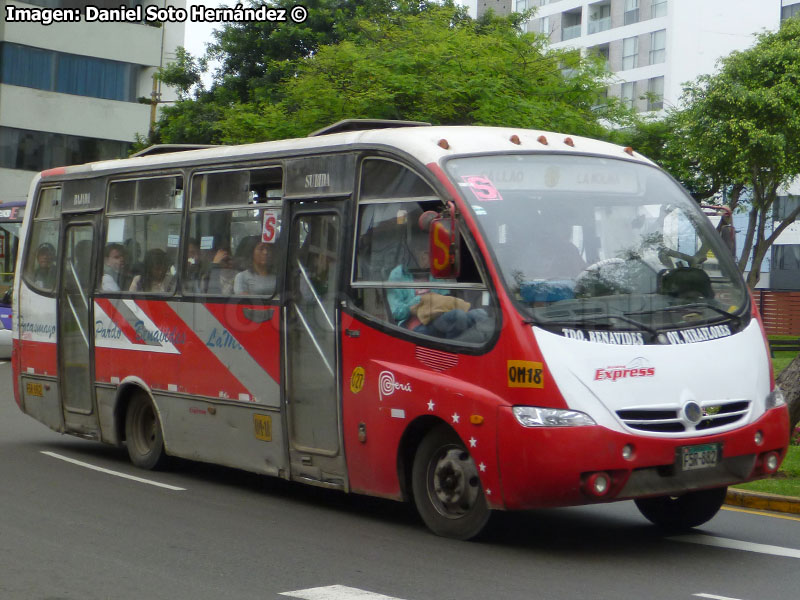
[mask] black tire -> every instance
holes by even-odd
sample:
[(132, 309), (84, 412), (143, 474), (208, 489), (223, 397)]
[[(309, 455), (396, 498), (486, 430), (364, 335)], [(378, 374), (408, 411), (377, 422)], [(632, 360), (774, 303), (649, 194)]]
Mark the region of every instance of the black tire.
[(727, 494), (727, 487), (690, 492), (678, 497), (665, 496), (652, 498), (635, 499), (636, 506), (645, 517), (653, 523), (667, 530), (674, 531), (687, 530), (705, 523), (715, 516), (724, 502)]
[(137, 393), (131, 399), (127, 407), (125, 423), (126, 443), (128, 453), (131, 461), (135, 466), (149, 470), (157, 469), (163, 465), (166, 458), (164, 450), (162, 429), (156, 411), (150, 398), (145, 393)]
[(426, 526), (437, 535), (462, 540), (470, 539), (478, 535), (485, 527), (491, 514), (485, 498), (475, 464), (457, 434), (444, 424), (430, 431), (421, 442), (414, 458), (412, 473), (412, 491), (417, 510)]

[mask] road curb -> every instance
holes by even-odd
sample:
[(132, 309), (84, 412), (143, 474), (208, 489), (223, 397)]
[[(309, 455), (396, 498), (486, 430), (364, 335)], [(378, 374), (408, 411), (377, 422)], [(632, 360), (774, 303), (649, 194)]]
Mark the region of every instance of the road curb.
[(729, 505), (738, 506), (754, 509), (765, 510), (796, 514), (800, 514), (800, 498), (743, 490), (741, 489), (729, 488), (727, 494), (725, 503)]

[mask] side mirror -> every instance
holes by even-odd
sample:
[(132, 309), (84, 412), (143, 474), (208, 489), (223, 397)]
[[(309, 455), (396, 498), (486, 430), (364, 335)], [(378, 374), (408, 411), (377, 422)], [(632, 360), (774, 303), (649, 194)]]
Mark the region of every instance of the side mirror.
[(429, 241), (430, 269), (432, 277), (439, 279), (452, 279), (457, 278), (460, 272), (460, 239), (459, 232), (455, 217), (455, 205), (450, 201), (446, 210), (439, 214), (424, 213), (423, 217), (429, 215), (426, 219), (421, 218), (420, 223), (427, 221), (428, 225)]

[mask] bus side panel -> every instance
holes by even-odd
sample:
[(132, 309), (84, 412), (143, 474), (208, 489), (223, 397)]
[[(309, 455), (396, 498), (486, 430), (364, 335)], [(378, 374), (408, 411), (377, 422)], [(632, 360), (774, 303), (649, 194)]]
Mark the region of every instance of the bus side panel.
[(32, 374), (54, 377), (58, 376), (56, 308), (56, 299), (40, 295), (34, 292), (23, 282), (20, 288), (19, 343), (21, 349), (19, 367), (21, 374)]
[(343, 428), (351, 491), (398, 499), (402, 497), (398, 473), (398, 455), (403, 435), (416, 419), (427, 418), (429, 423), (445, 422), (456, 431), (478, 466), (482, 484), (492, 508), (503, 508), (496, 456), (496, 407), (504, 401), (491, 391), (498, 384), (494, 376), (505, 372), (495, 355), (472, 356), (433, 351), (379, 331), (347, 314), (343, 314), (343, 329), (359, 330), (358, 337), (342, 335)]
[[(278, 311), (272, 307), (190, 302), (98, 298), (95, 303), (96, 376), (99, 408), (104, 431), (114, 420), (116, 395), (103, 392), (127, 382), (140, 382), (152, 395), (161, 420), (167, 452), (173, 455), (276, 475), (287, 464), (280, 411), (279, 358)], [(104, 437), (112, 442), (113, 434), (104, 432)]]
[(285, 446), (280, 410), (261, 406), (205, 401), (201, 399), (157, 393), (153, 397), (164, 428), (164, 443), (168, 454), (274, 476), (279, 476), (286, 466)]

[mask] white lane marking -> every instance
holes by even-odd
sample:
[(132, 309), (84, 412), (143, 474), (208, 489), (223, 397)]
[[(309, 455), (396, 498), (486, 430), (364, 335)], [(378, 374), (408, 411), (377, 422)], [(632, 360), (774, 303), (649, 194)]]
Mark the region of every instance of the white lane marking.
[(401, 600), (384, 595), (341, 585), (332, 585), (330, 586), (320, 587), (281, 593), (280, 595), (288, 596), (298, 598), (305, 600)]
[(185, 491), (186, 489), (134, 476), (100, 467), (51, 452), (47, 451), (41, 451), (41, 453), (67, 462), (93, 470), (123, 478), (175, 491)]
[(738, 599), (710, 594), (702, 593), (697, 593), (692, 596), (714, 600), (740, 600)]
[(699, 534), (692, 534), (690, 535), (674, 536), (667, 539), (676, 541), (740, 550), (794, 558), (800, 558), (800, 550), (770, 545), (748, 542), (725, 538), (716, 537)]

